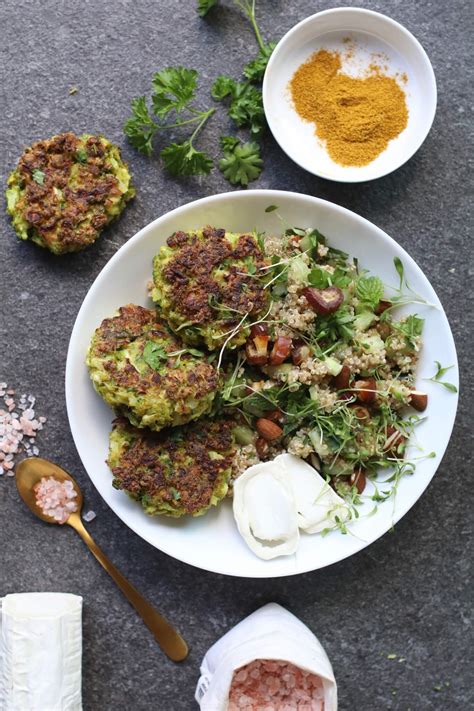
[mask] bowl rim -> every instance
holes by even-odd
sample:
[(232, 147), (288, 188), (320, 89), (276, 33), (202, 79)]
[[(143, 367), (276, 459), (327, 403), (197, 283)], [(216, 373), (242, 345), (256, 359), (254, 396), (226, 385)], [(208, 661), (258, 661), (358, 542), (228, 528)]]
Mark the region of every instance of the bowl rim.
[[(421, 147), (428, 136), (435, 118), (437, 107), (437, 86), (435, 74), (427, 52), (416, 37), (405, 27), (401, 23), (382, 13), (358, 7), (349, 7), (348, 6), (327, 9), (309, 16), (292, 27), (278, 42), (273, 51), (265, 71), (262, 88), (262, 94), (265, 116), (273, 138), (288, 157), (302, 169), (318, 177), (335, 182), (353, 184), (372, 181), (384, 177), (397, 170), (410, 160)], [(433, 94), (433, 100), (430, 113), (427, 118), (426, 128), (415, 148), (400, 160), (394, 162), (394, 166), (382, 170), (371, 177), (350, 178), (336, 177), (314, 169), (310, 169), (289, 153), (272, 126), (272, 115), (268, 108), (271, 79), (271, 74), (278, 55), (290, 39), (305, 27), (324, 17), (344, 13), (372, 16), (390, 25), (402, 33), (416, 48), (423, 62), (423, 72)]]
[[(80, 422), (76, 416), (74, 405), (74, 383), (75, 375), (74, 364), (78, 350), (76, 342), (80, 340), (82, 321), (97, 291), (113, 265), (120, 260), (140, 241), (164, 221), (193, 206), (203, 206), (208, 203), (232, 200), (242, 201), (257, 196), (274, 205), (282, 194), (291, 199), (309, 201), (316, 205), (321, 204), (360, 223), (363, 227), (376, 230), (384, 241), (389, 243), (392, 248), (403, 257), (405, 264), (410, 264), (411, 268), (420, 273), (430, 291), (433, 302), (440, 307), (441, 315), (446, 327), (446, 334), (453, 352), (453, 375), (451, 379), (459, 390), (458, 361), (455, 343), (445, 311), (427, 276), (405, 249), (388, 234), (369, 220), (348, 209), (330, 201), (311, 195), (290, 191), (271, 189), (253, 189), (245, 191), (233, 191), (215, 194), (187, 202), (159, 216), (143, 227), (117, 250), (105, 264), (94, 280), (84, 298), (75, 320), (71, 334), (67, 354), (65, 373), (65, 390), (67, 414), (71, 433), (80, 460), (89, 478), (100, 495), (118, 518), (137, 535), (158, 550), (174, 559), (205, 571), (234, 577), (267, 579), (297, 575), (314, 571), (335, 564), (360, 552), (384, 536), (391, 528), (384, 530), (368, 541), (362, 541), (355, 550), (344, 552), (329, 563), (321, 565), (309, 563), (295, 571), (275, 572), (260, 572), (249, 575), (244, 572), (233, 572), (214, 566), (204, 566), (194, 561), (192, 555), (176, 555), (168, 545), (158, 547), (153, 539), (145, 532), (141, 532), (127, 520), (126, 513), (119, 510), (117, 506), (105, 498), (82, 460), (78, 434), (80, 427)], [(445, 431), (447, 436), (445, 446), (437, 450), (436, 466), (417, 496), (402, 506), (398, 506), (391, 525), (398, 523), (415, 504), (426, 490), (438, 470), (450, 441), (457, 413), (459, 392), (455, 394), (454, 412), (451, 425)]]

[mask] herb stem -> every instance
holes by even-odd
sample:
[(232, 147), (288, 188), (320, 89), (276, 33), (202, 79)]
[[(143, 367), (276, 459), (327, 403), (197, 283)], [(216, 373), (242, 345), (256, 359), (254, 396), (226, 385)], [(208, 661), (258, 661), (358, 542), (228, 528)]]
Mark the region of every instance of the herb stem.
[[(203, 127), (208, 120), (215, 112), (217, 108), (211, 108), (206, 112), (201, 115), (202, 117), (199, 123), (189, 139), (189, 144), (190, 142), (191, 146), (194, 139)], [(194, 121), (200, 118), (198, 117)]]
[(254, 31), (255, 36), (260, 49), (264, 50), (264, 43), (259, 29), (256, 21), (255, 10), (255, 0), (245, 2), (244, 0), (235, 0), (235, 4), (242, 9), (249, 19), (251, 24)]

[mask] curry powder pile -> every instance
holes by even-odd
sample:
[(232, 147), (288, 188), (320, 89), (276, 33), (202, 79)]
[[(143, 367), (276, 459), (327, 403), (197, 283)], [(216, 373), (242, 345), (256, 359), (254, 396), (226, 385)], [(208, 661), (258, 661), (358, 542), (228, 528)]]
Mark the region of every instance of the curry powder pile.
[(320, 50), (297, 69), (290, 82), (291, 96), (297, 112), (305, 120), (316, 124), (316, 136), (325, 142), (327, 150), (332, 160), (339, 164), (349, 166), (362, 166), (369, 163), (385, 150), (390, 140), (399, 135), (407, 125), (408, 115), (405, 94), (394, 78), (383, 75), (377, 66), (371, 65), (369, 75), (363, 78), (354, 78), (341, 72), (341, 57), (340, 53)]

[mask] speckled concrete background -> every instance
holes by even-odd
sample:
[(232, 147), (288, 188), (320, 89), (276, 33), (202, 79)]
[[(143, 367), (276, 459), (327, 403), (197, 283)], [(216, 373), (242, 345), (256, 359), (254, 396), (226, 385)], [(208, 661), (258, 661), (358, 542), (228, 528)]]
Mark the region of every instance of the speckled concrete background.
[[(5, 216), (1, 225), (1, 380), (37, 396), (37, 411), (50, 419), (39, 439), (42, 454), (57, 460), (76, 474), (85, 492), (87, 505), (99, 514), (89, 528), (99, 544), (138, 588), (180, 627), (193, 647), (188, 660), (179, 667), (166, 660), (135, 613), (71, 530), (53, 530), (33, 519), (19, 502), (13, 480), (0, 480), (1, 544), (0, 592), (64, 590), (84, 595), (84, 704), (86, 710), (180, 711), (194, 708), (193, 695), (200, 661), (208, 646), (249, 612), (271, 599), (289, 607), (318, 634), (332, 660), (340, 689), (340, 711), (425, 711), (435, 709), (462, 710), (472, 708), (473, 660), (469, 621), (470, 532), (472, 521), (471, 470), (468, 453), (472, 440), (469, 381), (469, 300), (472, 306), (472, 252), (469, 213), (470, 102), (469, 51), (474, 30), (470, 0), (404, 2), (397, 0), (365, 3), (401, 22), (419, 38), (432, 60), (439, 85), (438, 113), (431, 134), (418, 154), (395, 174), (374, 183), (353, 186), (335, 184), (312, 177), (292, 164), (269, 136), (265, 144), (266, 169), (254, 187), (290, 189), (330, 199), (370, 219), (398, 240), (414, 257), (431, 280), (446, 309), (464, 368), (464, 392), (450, 447), (429, 490), (392, 533), (352, 559), (313, 574), (272, 581), (231, 579), (195, 570), (156, 551), (125, 527), (101, 500), (81, 466), (67, 424), (63, 384), (66, 350), (75, 315), (92, 281), (119, 246), (153, 218), (180, 204), (230, 188), (217, 170), (203, 180), (166, 179), (157, 161), (138, 156), (126, 143), (121, 129), (131, 98), (147, 90), (152, 72), (166, 64), (181, 63), (201, 70), (204, 94), (214, 76), (224, 71), (238, 76), (253, 38), (243, 18), (225, 2), (222, 11), (204, 22), (194, 13), (194, 2), (139, 0), (4, 0), (0, 6), (2, 37), (2, 182), (27, 143), (63, 130), (102, 132), (121, 145), (135, 177), (138, 195), (117, 224), (95, 246), (80, 255), (58, 259), (16, 239)], [(278, 38), (303, 17), (338, 3), (297, 0), (261, 0), (259, 13), (265, 37)], [(222, 114), (206, 131), (202, 142), (215, 147), (218, 133), (227, 126)], [(386, 659), (390, 652), (406, 658), (406, 662)], [(73, 84), (79, 93), (68, 95)], [(450, 683), (438, 692), (436, 685)]]

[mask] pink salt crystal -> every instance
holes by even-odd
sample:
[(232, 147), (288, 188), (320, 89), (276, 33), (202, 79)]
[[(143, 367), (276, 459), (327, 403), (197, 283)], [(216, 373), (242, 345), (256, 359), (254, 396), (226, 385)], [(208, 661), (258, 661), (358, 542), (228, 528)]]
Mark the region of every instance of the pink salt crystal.
[(278, 660), (255, 660), (234, 673), (229, 694), (229, 711), (324, 711), (323, 688), (321, 679), (317, 676), (295, 666), (290, 663)]
[(77, 494), (73, 487), (72, 482), (68, 481), (61, 482), (53, 477), (43, 477), (35, 487), (36, 503), (45, 515), (49, 516), (62, 525), (66, 522), (70, 514), (78, 509), (77, 503), (74, 500)]

